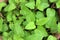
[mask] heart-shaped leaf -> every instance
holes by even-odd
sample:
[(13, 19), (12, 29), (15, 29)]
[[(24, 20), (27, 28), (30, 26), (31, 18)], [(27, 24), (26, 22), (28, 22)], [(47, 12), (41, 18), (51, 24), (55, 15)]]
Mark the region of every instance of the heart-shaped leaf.
[(51, 35), (50, 35), (47, 40), (57, 40), (57, 38)]
[(35, 22), (30, 22), (26, 25), (25, 29), (30, 30), (37, 28), (36, 27), (34, 23)]

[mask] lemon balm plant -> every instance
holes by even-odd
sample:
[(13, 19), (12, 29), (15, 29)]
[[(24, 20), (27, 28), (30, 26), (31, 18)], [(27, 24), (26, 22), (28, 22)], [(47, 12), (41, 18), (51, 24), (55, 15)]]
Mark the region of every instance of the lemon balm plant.
[[(44, 0), (46, 1), (42, 0), (7, 0), (9, 1), (3, 0), (5, 1), (0, 2), (0, 36), (2, 37), (1, 40), (59, 40), (59, 39), (56, 35), (56, 34), (60, 34), (60, 24), (57, 10), (58, 9), (60, 8), (60, 0)], [(56, 8), (52, 8), (51, 6), (52, 4), (56, 4), (56, 6), (52, 6)]]

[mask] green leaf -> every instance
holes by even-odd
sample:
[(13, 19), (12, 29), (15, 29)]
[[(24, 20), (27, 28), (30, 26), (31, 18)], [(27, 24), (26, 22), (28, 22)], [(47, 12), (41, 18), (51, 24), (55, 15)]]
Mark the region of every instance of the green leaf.
[(29, 0), (29, 2), (36, 1), (34, 0)]
[(14, 25), (11, 21), (9, 24), (9, 28), (13, 31), (14, 31)]
[(6, 23), (4, 23), (2, 27), (2, 31), (4, 32), (8, 30), (8, 27)]
[(54, 17), (56, 13), (54, 9), (50, 8), (49, 7), (46, 11), (47, 18), (48, 17)]
[(30, 36), (30, 33), (26, 31), (24, 31), (24, 39), (28, 36)]
[[(35, 15), (32, 13), (30, 13), (30, 14), (26, 16), (26, 21), (28, 22), (35, 21)], [(29, 16), (29, 17), (28, 18), (28, 16)]]
[(9, 4), (15, 3), (13, 4), (19, 4), (20, 0), (9, 0)]
[(13, 22), (16, 22), (16, 16), (14, 15), (12, 15)]
[(20, 14), (24, 15), (25, 16), (30, 15), (28, 14), (32, 14), (34, 13), (25, 6), (23, 4), (21, 7)]
[(3, 20), (0, 16), (0, 31), (2, 31), (3, 24)]
[(13, 4), (14, 2), (14, 0), (9, 0), (9, 4)]
[(8, 12), (6, 17), (7, 19), (7, 21), (12, 21), (12, 12)]
[(50, 17), (52, 18), (49, 18), (48, 22), (46, 24), (46, 28), (50, 28), (52, 33), (56, 33), (57, 31), (57, 24), (56, 23), (57, 21), (55, 17)]
[(37, 19), (44, 18), (44, 16), (43, 12), (38, 11), (36, 14), (36, 17)]
[(25, 40), (38, 40), (36, 39), (41, 40), (42, 40), (42, 38), (44, 37), (40, 36), (40, 34), (34, 34), (36, 35), (31, 35), (26, 37)]
[(38, 9), (42, 11), (50, 5), (47, 3), (42, 3), (36, 7), (38, 8)]
[(0, 10), (1, 12), (2, 8), (6, 6), (6, 3), (4, 2), (0, 2)]
[(45, 27), (48, 28), (50, 28), (52, 33), (56, 33), (57, 31), (57, 24), (56, 23), (57, 21), (55, 17), (53, 17), (49, 18), (49, 21), (47, 22)]
[(39, 0), (44, 3), (48, 3), (48, 0), (43, 1), (45, 0), (43, 0)]
[(20, 25), (17, 23), (12, 24), (14, 23), (10, 23), (9, 25), (10, 29), (14, 32), (14, 34), (18, 35), (22, 37), (24, 36), (24, 32)]
[(29, 2), (24, 5), (31, 9), (34, 9), (35, 5), (35, 4), (34, 0), (33, 2)]
[(36, 27), (34, 23), (35, 22), (30, 22), (26, 25), (25, 29), (30, 30), (37, 28)]
[[(27, 7), (23, 6), (21, 7), (22, 11), (21, 9), (20, 14), (24, 15), (26, 17), (26, 21), (28, 22), (32, 21), (35, 21), (35, 17), (34, 13), (30, 11)], [(28, 16), (29, 16), (29, 17), (28, 18)]]
[(19, 0), (14, 0), (16, 4), (17, 2), (17, 4), (21, 1)]
[(3, 32), (3, 40), (12, 40), (12, 35), (13, 37), (12, 33), (14, 32), (11, 31), (9, 32)]
[(39, 32), (36, 31), (36, 33), (39, 33), (40, 31), (40, 34), (44, 37), (48, 36), (48, 34), (46, 30), (43, 26), (37, 26), (37, 30), (38, 28)]
[(55, 2), (59, 0), (57, 0), (48, 0), (51, 2)]
[(36, 0), (36, 4), (37, 10), (38, 8), (41, 12), (42, 11), (50, 5), (48, 3), (47, 0), (45, 2), (42, 0)]
[[(29, 14), (30, 12), (30, 11), (27, 7), (23, 6), (22, 6), (20, 11), (20, 15), (21, 14), (25, 16)], [(28, 12), (29, 12), (29, 13), (28, 14)]]
[(14, 26), (14, 33), (21, 36), (22, 38), (24, 36), (24, 32), (22, 26), (21, 27), (17, 21), (16, 24), (15, 22), (13, 28)]
[(25, 40), (38, 40), (36, 39), (41, 40), (44, 39), (42, 38), (48, 36), (47, 32), (46, 32), (45, 28), (42, 27), (42, 26), (38, 26), (41, 28), (39, 29), (34, 30), (34, 34), (30, 35), (25, 38)]
[(3, 32), (3, 40), (8, 40), (8, 38), (9, 34), (7, 32)]
[(51, 35), (50, 35), (47, 40), (57, 40), (57, 38)]
[(8, 40), (12, 40), (11, 36), (10, 38), (9, 36)]
[(56, 7), (59, 8), (60, 8), (60, 0), (58, 0), (56, 3)]
[(60, 33), (60, 23), (58, 23), (58, 33)]
[(21, 3), (22, 1), (22, 3), (27, 1), (25, 0), (20, 0)]
[(23, 22), (23, 26), (25, 26), (29, 23), (26, 21), (25, 21)]
[(21, 15), (20, 14), (20, 11), (18, 10), (14, 10), (13, 13), (17, 16)]
[(20, 17), (20, 19), (16, 21), (19, 23), (20, 25), (22, 23), (24, 19)]
[(23, 38), (15, 34), (14, 36), (13, 34), (13, 40), (25, 40)]
[(46, 18), (42, 18), (40, 19), (36, 19), (36, 25), (41, 25), (39, 26), (45, 25), (48, 21), (50, 19)]
[(11, 11), (15, 9), (16, 8), (15, 4), (12, 3), (12, 4), (7, 5), (4, 9), (4, 11)]

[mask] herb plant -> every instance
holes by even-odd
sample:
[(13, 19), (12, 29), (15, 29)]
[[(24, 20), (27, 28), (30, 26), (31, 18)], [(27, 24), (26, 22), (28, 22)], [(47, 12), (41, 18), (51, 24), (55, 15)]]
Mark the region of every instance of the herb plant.
[(57, 12), (59, 11), (57, 11), (60, 7), (60, 0), (4, 0), (0, 2), (0, 34), (1, 38), (0, 39), (3, 40), (59, 40), (60, 36), (59, 38), (55, 35), (60, 34), (60, 16), (58, 14), (60, 14), (60, 13)]

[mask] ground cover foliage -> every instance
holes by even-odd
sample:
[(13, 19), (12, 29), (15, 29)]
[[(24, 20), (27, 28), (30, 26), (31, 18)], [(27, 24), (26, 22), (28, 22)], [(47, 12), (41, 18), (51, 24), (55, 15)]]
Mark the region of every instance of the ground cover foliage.
[(60, 36), (60, 0), (6, 0), (1, 2), (0, 3), (0, 37), (1, 35), (0, 39), (3, 40), (59, 40)]

